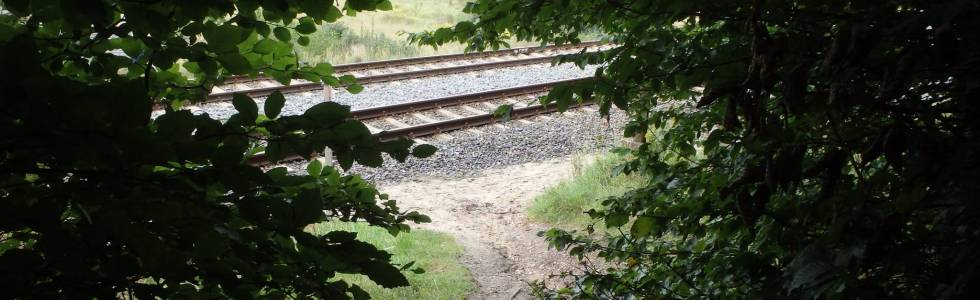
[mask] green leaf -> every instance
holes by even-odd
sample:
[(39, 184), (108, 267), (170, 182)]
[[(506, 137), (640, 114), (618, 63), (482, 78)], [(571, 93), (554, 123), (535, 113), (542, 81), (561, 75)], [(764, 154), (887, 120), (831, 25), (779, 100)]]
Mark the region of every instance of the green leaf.
[(195, 128), (194, 116), (188, 110), (180, 110), (182, 111), (169, 112), (159, 117), (154, 121), (157, 126), (157, 134), (164, 140), (186, 140), (190, 138)]
[(253, 123), (257, 119), (258, 115), (258, 109), (257, 105), (253, 99), (246, 95), (237, 93), (233, 95), (232, 103), (235, 108), (242, 117), (246, 120), (252, 120)]
[(345, 74), (338, 78), (340, 83), (346, 85), (350, 85), (356, 83), (356, 77), (353, 77), (355, 76), (349, 74)]
[(277, 44), (276, 40), (268, 39), (262, 39), (257, 42), (253, 47), (253, 52), (261, 54), (271, 54), (275, 51)]
[(452, 29), (448, 28), (440, 28), (435, 31), (434, 36), (436, 39), (441, 40), (448, 40), (453, 36), (453, 32)]
[(121, 49), (128, 56), (133, 58), (138, 57), (142, 50), (143, 44), (138, 40), (130, 38), (113, 38), (115, 39), (110, 39), (110, 43), (113, 47)]
[(293, 201), (292, 206), (294, 219), (292, 224), (297, 227), (301, 227), (322, 220), (324, 215), (323, 210), (323, 201), (321, 198), (319, 190), (315, 189), (303, 189)]
[(291, 39), (291, 35), (290, 30), (284, 27), (276, 27), (273, 29), (273, 33), (276, 38), (277, 39), (284, 42), (289, 42)]
[(216, 166), (230, 166), (238, 164), (242, 160), (244, 156), (244, 151), (239, 147), (232, 145), (224, 145), (217, 148), (211, 158), (211, 162)]
[(376, 0), (348, 0), (346, 3), (349, 8), (358, 11), (374, 10), (377, 4)]
[(630, 230), (631, 235), (638, 238), (641, 237), (645, 237), (650, 234), (656, 222), (653, 217), (645, 216), (639, 216), (634, 222)]
[(337, 7), (331, 6), (330, 6), (327, 12), (327, 14), (324, 20), (327, 22), (334, 22), (344, 15), (342, 13)]
[(390, 11), (393, 9), (392, 4), (389, 0), (385, 0), (380, 2), (379, 2), (376, 7), (377, 10), (386, 11)]
[(335, 151), (335, 155), (337, 159), (338, 163), (343, 170), (348, 170), (352, 167), (354, 160), (353, 154), (349, 151)]
[(363, 289), (356, 285), (355, 285), (351, 287), (351, 293), (354, 300), (367, 300), (371, 299), (371, 298), (370, 294), (363, 290)]
[(611, 228), (618, 227), (625, 225), (629, 221), (629, 217), (624, 214), (610, 214), (605, 216), (605, 222), (606, 226)]
[(268, 23), (256, 23), (255, 26), (255, 32), (264, 37), (268, 37), (271, 32), (271, 29)]
[(355, 147), (354, 152), (353, 151), (355, 161), (362, 165), (370, 167), (380, 167), (383, 163), (383, 159), (380, 152), (376, 150), (372, 149), (366, 149), (358, 147)]
[(342, 141), (349, 143), (353, 143), (357, 141), (362, 141), (371, 136), (371, 132), (361, 121), (355, 120), (346, 120), (346, 121), (332, 128), (334, 133), (331, 137), (331, 140)]
[(280, 91), (275, 91), (267, 97), (264, 104), (264, 111), (266, 116), (270, 118), (276, 118), (280, 113), (286, 101), (283, 95)]
[(319, 103), (306, 110), (303, 115), (311, 118), (317, 121), (325, 123), (339, 121), (345, 119), (350, 115), (350, 107), (333, 102), (326, 102), (322, 103)]
[(282, 159), (293, 150), (289, 147), (289, 144), (278, 141), (272, 140), (274, 141), (269, 141), (265, 149), (265, 153), (267, 157), (270, 161), (277, 161)]
[(320, 76), (329, 76), (333, 74), (334, 70), (331, 64), (327, 63), (319, 63), (312, 69)]
[(208, 47), (217, 52), (222, 53), (236, 50), (236, 47), (242, 40), (243, 31), (240, 27), (229, 24), (222, 24), (224, 25), (208, 28), (203, 31), (203, 36), (208, 43)]
[(331, 5), (332, 1), (302, 1), (301, 4), (306, 14), (314, 18), (321, 19), (327, 18), (328, 13), (333, 6)]
[(308, 46), (310, 42), (310, 41), (309, 37), (305, 36), (301, 36), (297, 39), (297, 43), (302, 46)]
[(511, 118), (511, 114), (513, 110), (513, 105), (511, 104), (506, 104), (498, 106), (494, 111), (493, 114), (496, 117), (500, 118), (505, 121), (509, 121)]
[(367, 276), (373, 281), (379, 285), (386, 288), (392, 288), (404, 286), (408, 286), (409, 282), (399, 270), (389, 264), (384, 264), (375, 262), (371, 262), (361, 266)]
[(361, 92), (364, 88), (360, 85), (355, 83), (356, 84), (351, 84), (346, 87), (346, 90), (352, 94), (356, 94)]
[(246, 74), (252, 71), (252, 67), (249, 61), (243, 56), (237, 53), (226, 53), (218, 56), (217, 59), (223, 67), (233, 74), (239, 75)]
[(309, 17), (300, 18), (299, 23), (295, 28), (298, 33), (305, 34), (310, 34), (316, 32), (316, 25), (313, 19)]
[(423, 144), (417, 146), (412, 149), (412, 156), (419, 158), (425, 158), (433, 155), (437, 151), (437, 147), (427, 144)]
[(310, 176), (315, 177), (319, 177), (323, 168), (322, 164), (321, 163), (318, 159), (312, 159), (314, 160), (310, 161), (307, 167), (307, 171)]

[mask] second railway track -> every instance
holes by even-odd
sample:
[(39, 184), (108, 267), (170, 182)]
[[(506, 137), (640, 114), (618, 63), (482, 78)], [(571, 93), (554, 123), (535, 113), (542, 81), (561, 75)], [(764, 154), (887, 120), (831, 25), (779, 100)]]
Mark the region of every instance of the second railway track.
[[(585, 49), (603, 47), (603, 44), (596, 42), (585, 42), (580, 44), (543, 47), (532, 47), (473, 53), (442, 55), (335, 66), (335, 74), (345, 74), (355, 75), (359, 84), (371, 84), (435, 76), (518, 66), (547, 63), (564, 54)], [(285, 94), (319, 90), (323, 88), (322, 84), (315, 82), (301, 81), (288, 85), (282, 85), (266, 78), (233, 77), (227, 84), (214, 88), (205, 102), (229, 101), (237, 92), (252, 97), (265, 97), (277, 90)], [(515, 59), (491, 60), (490, 59), (510, 56), (517, 57), (523, 55), (528, 56)], [(439, 66), (439, 64), (452, 64), (448, 66)], [(476, 60), (472, 63), (462, 63)]]

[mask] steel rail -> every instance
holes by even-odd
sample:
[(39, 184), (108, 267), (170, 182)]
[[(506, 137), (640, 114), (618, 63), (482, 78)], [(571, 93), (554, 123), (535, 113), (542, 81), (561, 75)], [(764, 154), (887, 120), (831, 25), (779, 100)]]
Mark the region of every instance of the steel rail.
[(322, 89), (323, 87), (321, 83), (313, 82), (301, 83), (281, 86), (267, 87), (235, 91), (227, 91), (209, 94), (203, 103), (219, 102), (231, 100), (235, 94), (243, 94), (252, 98), (263, 97), (267, 96), (276, 91), (286, 94), (293, 93), (297, 93), (314, 90)]
[(366, 62), (340, 65), (334, 67), (335, 72), (350, 72), (378, 68), (399, 67), (418, 64), (435, 63), (450, 61), (475, 59), (501, 56), (525, 54), (549, 51), (592, 47), (604, 44), (599, 41), (588, 41), (577, 44), (565, 44), (561, 45), (524, 47), (491, 51), (449, 54), (397, 59), (390, 60)]
[(545, 92), (549, 90), (556, 85), (581, 81), (587, 79), (587, 77), (522, 86), (446, 97), (381, 106), (357, 110), (351, 112), (355, 119), (362, 120), (373, 119), (393, 115), (440, 108), (450, 106), (455, 106), (478, 102)]
[(441, 75), (487, 70), (515, 66), (519, 66), (535, 64), (547, 63), (563, 55), (552, 55), (540, 57), (511, 60), (474, 64), (462, 65), (432, 69), (426, 69), (414, 71), (400, 72), (361, 77), (357, 79), (359, 84), (369, 84), (411, 79)]
[[(430, 123), (381, 131), (375, 134), (381, 141), (388, 141), (403, 137), (408, 137), (413, 138), (426, 136), (478, 126), (493, 124), (501, 120), (501, 118), (496, 116), (492, 113), (483, 114), (452, 119)], [(510, 119), (515, 120), (558, 111), (557, 105), (534, 105), (521, 108), (514, 108), (510, 114)], [(585, 104), (585, 103), (569, 105), (568, 108), (574, 108)]]
[[(550, 62), (561, 55), (553, 55), (534, 58), (528, 58), (524, 59), (455, 66), (450, 67), (403, 72), (374, 75), (357, 78), (358, 84), (372, 84), (434, 76), (452, 74), (485, 70)], [(227, 101), (232, 99), (234, 94), (245, 94), (252, 98), (268, 96), (275, 91), (279, 91), (283, 93), (295, 93), (323, 89), (323, 84), (316, 82), (308, 82), (283, 86), (265, 87), (245, 90), (233, 91), (227, 91), (210, 94), (205, 102), (212, 102)]]

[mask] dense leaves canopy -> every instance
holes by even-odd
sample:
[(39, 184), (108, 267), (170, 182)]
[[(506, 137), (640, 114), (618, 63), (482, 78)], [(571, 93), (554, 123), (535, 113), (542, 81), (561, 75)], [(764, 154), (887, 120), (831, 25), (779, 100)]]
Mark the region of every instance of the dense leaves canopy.
[[(339, 231), (317, 236), (304, 231), (308, 224), (329, 220), (362, 220), (396, 233), (409, 229), (405, 221), (427, 221), (424, 215), (400, 212), (396, 204), (357, 176), (342, 175), (337, 169), (312, 162), (306, 175), (287, 174), (284, 168), (264, 170), (246, 163), (252, 155), (263, 150), (273, 161), (294, 155), (306, 156), (329, 146), (344, 169), (356, 162), (374, 167), (381, 163), (381, 152), (401, 161), (412, 153), (410, 140), (381, 142), (361, 123), (351, 118), (348, 107), (330, 103), (318, 104), (300, 115), (279, 116), (284, 100), (281, 94), (271, 95), (261, 111), (254, 100), (238, 94), (232, 103), (239, 113), (224, 121), (192, 114), (181, 106), (202, 100), (212, 86), (231, 75), (267, 75), (285, 83), (296, 77), (359, 91), (351, 76), (336, 78), (329, 63), (310, 66), (298, 63), (291, 41), (304, 44), (317, 25), (365, 10), (392, 9), (387, 0), (349, 0), (339, 7), (328, 1), (107, 1), (3, 0), (0, 11), (0, 198), (0, 288), (5, 297), (50, 298), (228, 298), (281, 297), (365, 298), (363, 290), (335, 278), (338, 273), (359, 273), (388, 288), (407, 284), (406, 279), (390, 261), (390, 255), (356, 239), (353, 233)], [(154, 107), (165, 110), (156, 118), (150, 118)], [(414, 154), (432, 154), (431, 145)]]
[(641, 298), (962, 298), (979, 292), (980, 264), (976, 259), (980, 230), (980, 142), (980, 1), (849, 1), (827, 0), (788, 1), (646, 0), (481, 0), (466, 6), (478, 19), (448, 28), (411, 35), (413, 40), (430, 45), (462, 40), (472, 49), (497, 48), (504, 38), (560, 43), (577, 42), (584, 31), (600, 29), (616, 47), (601, 53), (575, 55), (564, 60), (600, 65), (593, 80), (551, 91), (546, 103), (595, 99), (604, 114), (614, 105), (631, 116), (624, 136), (646, 133), (651, 139), (632, 152), (634, 158), (622, 171), (647, 173), (652, 179), (646, 187), (603, 202), (604, 209), (588, 213), (608, 227), (623, 229), (623, 234), (593, 241), (594, 234), (578, 234), (555, 230), (546, 233), (552, 244), (588, 260), (594, 253), (610, 262), (575, 277), (574, 284), (545, 296), (582, 298), (635, 296)]

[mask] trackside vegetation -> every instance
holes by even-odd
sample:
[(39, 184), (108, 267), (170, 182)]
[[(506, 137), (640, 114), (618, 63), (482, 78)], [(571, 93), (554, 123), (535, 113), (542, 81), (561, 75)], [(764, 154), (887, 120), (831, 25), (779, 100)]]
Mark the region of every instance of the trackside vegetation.
[[(0, 288), (5, 298), (156, 299), (299, 299), (366, 299), (371, 296), (359, 284), (370, 282), (386, 289), (409, 285), (406, 273), (422, 271), (408, 262), (394, 260), (389, 252), (361, 240), (347, 228), (307, 232), (307, 226), (327, 221), (357, 221), (392, 235), (406, 232), (410, 223), (430, 221), (425, 215), (399, 209), (396, 202), (359, 177), (340, 173), (354, 164), (379, 167), (385, 159), (432, 156), (436, 148), (408, 140), (380, 141), (350, 115), (349, 107), (322, 102), (299, 115), (279, 115), (286, 99), (276, 92), (264, 102), (264, 114), (259, 114), (255, 100), (239, 94), (231, 101), (238, 113), (224, 122), (184, 109), (185, 105), (203, 100), (212, 87), (232, 75), (256, 76), (262, 73), (284, 83), (298, 77), (358, 93), (362, 89), (351, 76), (334, 76), (331, 63), (303, 64), (298, 59), (293, 44), (306, 45), (318, 27), (363, 11), (390, 10), (393, 4), (385, 0), (311, 1), (73, 1), (0, 0), (0, 178)], [(287, 174), (285, 168), (264, 169), (248, 164), (249, 157), (263, 150), (273, 162), (291, 156), (305, 157), (329, 147), (340, 165), (334, 168), (312, 161), (304, 174)], [(156, 119), (149, 117), (155, 108), (165, 112)]]
[(339, 24), (329, 23), (321, 26), (317, 32), (309, 35), (310, 40), (308, 45), (296, 49), (298, 58), (303, 62), (314, 63), (330, 62), (335, 63), (353, 63), (365, 61), (374, 61), (388, 59), (420, 56), (420, 47), (406, 43), (401, 39), (396, 39), (371, 31), (358, 31)]
[[(465, 44), (456, 43), (443, 45), (438, 48), (424, 47), (408, 42), (405, 38), (408, 33), (435, 29), (473, 18), (462, 11), (466, 4), (466, 0), (392, 0), (392, 11), (371, 11), (359, 12), (355, 18), (343, 18), (334, 23), (322, 24), (315, 33), (308, 35), (308, 44), (296, 49), (300, 61), (311, 63), (329, 62), (335, 64), (350, 63), (463, 52)], [(533, 46), (534, 42), (514, 42), (511, 46)]]
[(534, 198), (528, 210), (528, 218), (533, 221), (553, 225), (560, 228), (571, 229), (581, 229), (595, 222), (586, 214), (589, 210), (601, 209), (601, 202), (611, 197), (618, 197), (629, 191), (642, 186), (646, 178), (639, 174), (616, 174), (616, 167), (624, 162), (625, 158), (616, 154), (606, 154), (604, 155), (586, 155), (578, 156), (573, 159), (573, 172), (572, 177), (561, 182)]
[(392, 11), (373, 11), (359, 12), (355, 18), (344, 18), (335, 23), (327, 24), (316, 33), (310, 36), (311, 42), (309, 46), (297, 50), (302, 61), (313, 63), (323, 62), (340, 63), (348, 63), (429, 55), (462, 52), (462, 44), (447, 45), (438, 49), (421, 47), (405, 40), (407, 33), (435, 29), (471, 18), (471, 16), (462, 12), (466, 0), (444, 0), (440, 1), (420, 0), (392, 0)]
[(549, 43), (576, 43), (587, 30), (601, 30), (616, 47), (601, 53), (582, 53), (562, 60), (598, 67), (592, 80), (553, 89), (543, 101), (561, 108), (578, 101), (594, 100), (604, 115), (615, 107), (631, 117), (623, 133), (628, 137), (654, 130), (659, 134), (636, 149), (622, 169), (650, 177), (645, 185), (607, 202), (592, 217), (609, 227), (623, 229), (603, 238), (557, 229), (546, 233), (551, 245), (587, 261), (600, 257), (608, 267), (582, 269), (583, 273), (569, 274), (568, 286), (540, 292), (543, 297), (559, 299), (660, 299), (665, 298), (750, 299), (973, 299), (980, 295), (980, 200), (980, 30), (980, 2), (955, 0), (839, 1), (597, 0), (476, 0), (465, 7), (478, 18), (445, 28), (410, 35), (419, 44), (467, 43), (469, 49), (498, 48), (508, 39)]

